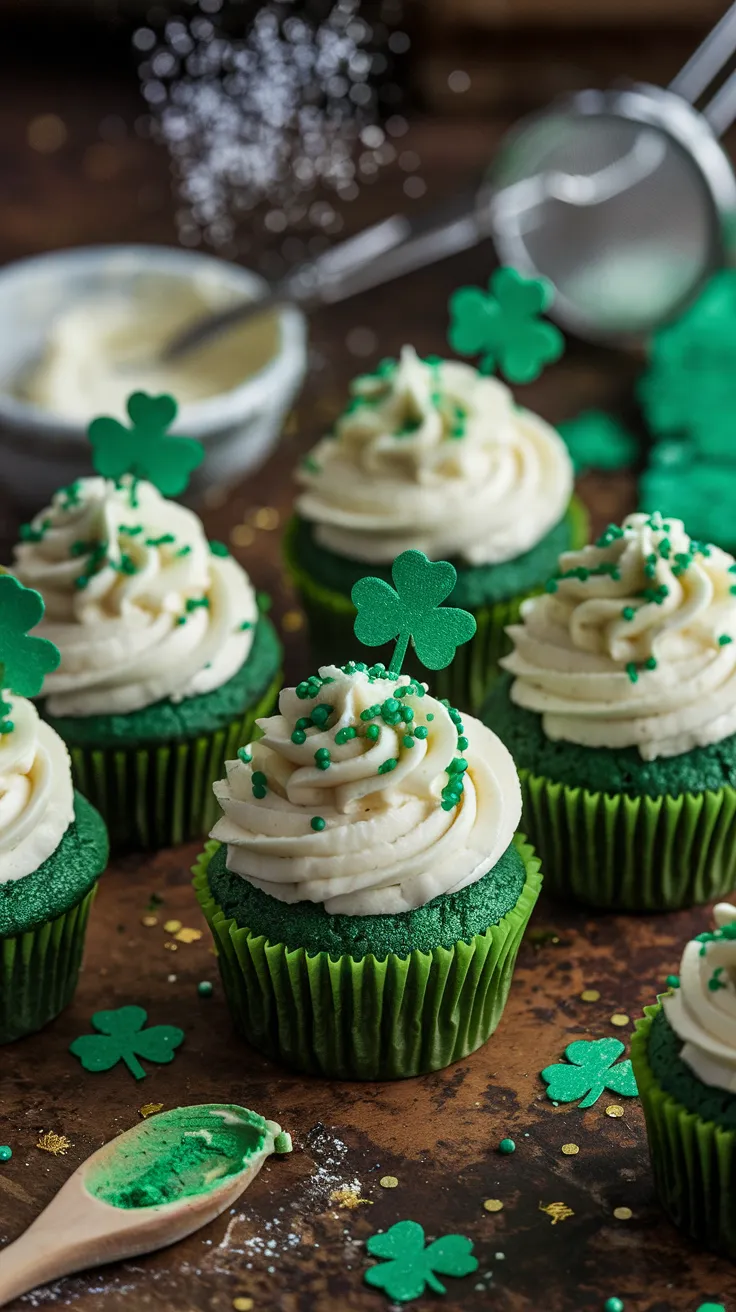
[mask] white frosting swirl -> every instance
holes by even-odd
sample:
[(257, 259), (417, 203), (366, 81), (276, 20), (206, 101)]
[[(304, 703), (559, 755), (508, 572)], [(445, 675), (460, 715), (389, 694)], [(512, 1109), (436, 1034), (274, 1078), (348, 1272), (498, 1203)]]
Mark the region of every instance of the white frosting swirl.
[(716, 906), (713, 913), (717, 928), (714, 935), (705, 935), (686, 944), (681, 962), (679, 987), (664, 999), (663, 1006), (668, 1022), (684, 1044), (679, 1056), (704, 1084), (736, 1093), (736, 908), (727, 902)]
[(1, 698), (8, 709), (7, 716), (14, 726), (11, 732), (0, 734), (0, 884), (20, 879), (36, 871), (57, 848), (74, 815), (74, 802), (70, 759), (64, 743), (52, 728), (40, 720), (34, 705), (23, 698), (13, 696), (5, 692)]
[(623, 748), (636, 745), (643, 760), (672, 756), (718, 741), (736, 732), (736, 568), (732, 557), (720, 549), (691, 541), (679, 520), (634, 513), (624, 520), (623, 528), (610, 527), (596, 545), (561, 555), (559, 573), (550, 593), (523, 603), (521, 624), (508, 628), (515, 650), (500, 663), (516, 676), (511, 693), (513, 701), (542, 715), (546, 737), (594, 747)]
[[(493, 867), (510, 844), (521, 815), (520, 785), (511, 756), (495, 735), (478, 721), (465, 716), (461, 732), (445, 706), (403, 675), (400, 681), (327, 665), (311, 688), (285, 689), (280, 696), (278, 715), (258, 721), (265, 735), (247, 748), (252, 760), (226, 762), (227, 778), (214, 786), (224, 813), (211, 835), (227, 845), (227, 867), (278, 900), (322, 902), (329, 913), (356, 915), (393, 914), (422, 906), (441, 894), (452, 893), (477, 881)], [(459, 801), (449, 799), (447, 766), (456, 759), (467, 763)], [(324, 703), (330, 708), (325, 725), (317, 709), (317, 723), (301, 729), (296, 726)], [(406, 721), (390, 724), (397, 707), (406, 708)], [(319, 769), (318, 758), (327, 752), (330, 765)], [(325, 823), (320, 832), (311, 825), (316, 816)], [(361, 712), (379, 712), (365, 719)]]
[(25, 541), (16, 547), (15, 573), (22, 583), (41, 592), (47, 609), (36, 633), (54, 642), (61, 652), (61, 666), (46, 678), (44, 690), (49, 712), (57, 717), (132, 712), (166, 698), (176, 701), (210, 691), (227, 681), (243, 664), (251, 647), (258, 608), (248, 576), (231, 557), (212, 554), (199, 518), (183, 506), (163, 498), (153, 485), (125, 478), (120, 483), (91, 476), (55, 494), (51, 506), (34, 517)]
[(316, 525), (315, 539), (330, 550), (357, 560), (386, 564), (407, 548), (421, 549), (432, 559), (459, 558), (473, 565), (507, 561), (530, 549), (563, 518), (573, 487), (573, 470), (565, 444), (555, 430), (529, 411), (516, 407), (508, 389), (496, 379), (483, 376), (467, 364), (449, 361), (426, 362), (405, 346), (398, 365), (354, 381), (352, 404), (337, 423), (335, 437), (322, 439), (297, 474), (305, 489), (296, 503), (299, 514)]

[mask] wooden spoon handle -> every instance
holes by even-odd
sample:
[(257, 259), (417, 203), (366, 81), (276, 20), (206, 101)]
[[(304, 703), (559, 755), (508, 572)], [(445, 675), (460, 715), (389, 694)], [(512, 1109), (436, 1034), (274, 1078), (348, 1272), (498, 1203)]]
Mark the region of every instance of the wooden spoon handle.
[(77, 1269), (84, 1264), (84, 1259), (78, 1263), (73, 1247), (53, 1242), (48, 1231), (43, 1236), (37, 1231), (35, 1222), (21, 1237), (0, 1252), (0, 1307), (29, 1290)]

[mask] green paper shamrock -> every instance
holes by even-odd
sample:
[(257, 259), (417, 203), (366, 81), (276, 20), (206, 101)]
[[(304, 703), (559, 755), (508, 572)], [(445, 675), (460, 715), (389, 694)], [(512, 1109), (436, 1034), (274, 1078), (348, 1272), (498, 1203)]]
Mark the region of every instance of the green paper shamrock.
[(79, 1058), (84, 1069), (91, 1072), (108, 1071), (122, 1059), (136, 1080), (145, 1078), (146, 1072), (137, 1060), (139, 1056), (158, 1063), (170, 1063), (185, 1036), (182, 1030), (173, 1026), (161, 1025), (143, 1029), (147, 1021), (147, 1012), (138, 1006), (125, 1006), (115, 1010), (96, 1012), (91, 1019), (92, 1026), (99, 1031), (98, 1035), (85, 1035), (75, 1040), (70, 1046), (70, 1052)]
[(457, 646), (469, 640), (476, 631), (476, 621), (470, 613), (455, 607), (439, 608), (453, 590), (458, 576), (450, 562), (430, 562), (423, 552), (411, 549), (402, 553), (393, 561), (392, 572), (395, 590), (384, 580), (374, 577), (363, 578), (354, 585), (351, 596), (358, 613), (354, 625), (355, 636), (366, 646), (377, 646), (398, 639), (388, 671), (398, 677), (410, 638), (420, 661), (428, 668), (434, 670), (444, 668), (452, 661)]
[(116, 479), (131, 473), (134, 478), (148, 480), (166, 497), (182, 493), (187, 487), (191, 473), (205, 458), (202, 444), (190, 438), (169, 435), (167, 431), (177, 415), (177, 403), (170, 395), (150, 396), (143, 392), (135, 392), (127, 400), (127, 411), (133, 427), (127, 428), (112, 417), (94, 418), (87, 431), (93, 450), (93, 464), (97, 473), (106, 478)]
[(637, 439), (613, 416), (598, 410), (589, 410), (558, 425), (558, 431), (568, 447), (576, 472), (593, 469), (615, 472), (629, 467), (636, 461), (638, 450)]
[(541, 1072), (541, 1077), (548, 1085), (547, 1096), (555, 1102), (570, 1102), (582, 1097), (579, 1107), (584, 1108), (592, 1106), (606, 1088), (622, 1096), (633, 1097), (638, 1095), (638, 1089), (630, 1060), (617, 1062), (617, 1058), (625, 1051), (624, 1044), (614, 1037), (591, 1041), (581, 1040), (569, 1044), (565, 1050), (565, 1056), (572, 1065), (558, 1064), (550, 1065)]
[(460, 1235), (449, 1235), (437, 1240), (425, 1247), (425, 1234), (421, 1225), (411, 1220), (396, 1222), (387, 1232), (374, 1235), (367, 1240), (366, 1247), (371, 1256), (386, 1259), (385, 1265), (375, 1265), (366, 1271), (364, 1277), (366, 1283), (381, 1290), (393, 1301), (404, 1302), (420, 1297), (427, 1286), (437, 1293), (443, 1294), (447, 1291), (435, 1274), (462, 1278), (478, 1269), (478, 1260), (471, 1255), (473, 1246), (472, 1241)]
[(481, 355), (480, 372), (490, 373), (497, 369), (512, 383), (527, 383), (537, 378), (545, 365), (560, 358), (564, 349), (564, 336), (553, 324), (540, 320), (538, 316), (550, 306), (553, 296), (551, 285), (545, 280), (525, 277), (511, 267), (497, 269), (489, 281), (489, 293), (475, 287), (464, 287), (457, 290), (450, 299), (451, 322), (448, 337), (451, 347), (461, 355)]
[(60, 662), (60, 652), (50, 640), (28, 635), (28, 631), (37, 625), (43, 616), (45, 607), (42, 597), (37, 591), (24, 587), (13, 575), (0, 574), (0, 686), (19, 696), (34, 697), (40, 692), (46, 674), (56, 669)]

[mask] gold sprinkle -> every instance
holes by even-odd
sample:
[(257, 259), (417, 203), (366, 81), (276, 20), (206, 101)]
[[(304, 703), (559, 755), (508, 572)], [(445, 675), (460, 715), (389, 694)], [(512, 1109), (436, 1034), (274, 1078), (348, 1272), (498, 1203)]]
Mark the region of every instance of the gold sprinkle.
[(630, 1017), (624, 1013), (615, 1013), (610, 1017), (610, 1021), (614, 1026), (621, 1027), (628, 1025), (630, 1022)]
[(252, 517), (252, 521), (256, 528), (267, 531), (272, 531), (278, 528), (280, 523), (280, 517), (279, 512), (274, 508), (269, 506), (265, 506), (257, 509)]
[(182, 927), (182, 921), (175, 919), (170, 919), (165, 922), (163, 926), (164, 931), (169, 934), (176, 934)]
[(391, 1189), (398, 1187), (399, 1182), (397, 1177), (390, 1175), (386, 1175), (380, 1179), (379, 1183), (382, 1188)]
[(555, 1202), (545, 1205), (540, 1202), (539, 1206), (539, 1210), (550, 1216), (553, 1225), (563, 1221), (574, 1215), (574, 1211), (562, 1202)]
[(140, 1116), (144, 1119), (161, 1111), (164, 1107), (164, 1103), (155, 1103), (151, 1102), (143, 1105), (138, 1109)]
[(178, 950), (178, 946), (176, 942), (172, 941), (165, 941), (164, 946), (165, 950), (172, 952), (176, 952)]
[(580, 995), (581, 1001), (592, 1003), (599, 1001), (601, 996), (599, 991), (595, 989), (585, 989)]
[(574, 1143), (567, 1143), (562, 1145), (561, 1150), (562, 1153), (567, 1156), (573, 1156), (578, 1154), (580, 1150), (578, 1145)]
[(66, 125), (60, 117), (54, 114), (42, 114), (32, 119), (29, 123), (27, 129), (27, 141), (31, 149), (43, 154), (51, 154), (61, 148), (68, 140), (68, 131)]
[(199, 941), (203, 935), (201, 930), (194, 928), (182, 927), (175, 935), (176, 940), (186, 944), (190, 944)]
[(616, 1118), (624, 1116), (624, 1109), (622, 1106), (615, 1104), (610, 1104), (605, 1109), (605, 1114), (610, 1117)]
[(255, 1306), (253, 1298), (245, 1296), (238, 1296), (233, 1299), (232, 1306), (235, 1312), (252, 1312)]
[(284, 632), (291, 633), (300, 631), (304, 626), (305, 621), (303, 613), (298, 610), (287, 610), (282, 617), (282, 627)]
[(230, 540), (233, 545), (240, 547), (248, 547), (252, 545), (255, 540), (255, 533), (252, 527), (243, 523), (234, 526), (230, 533)]
[(149, 928), (155, 927), (158, 923), (158, 917), (154, 915), (145, 915), (141, 917), (141, 923), (144, 927)]
[(633, 1214), (632, 1210), (629, 1207), (623, 1206), (614, 1209), (613, 1214), (616, 1219), (624, 1221), (632, 1218)]
[(72, 1145), (71, 1141), (64, 1135), (59, 1135), (49, 1130), (40, 1136), (35, 1146), (39, 1149), (54, 1155), (64, 1155)]
[(353, 1210), (362, 1205), (373, 1205), (371, 1200), (360, 1197), (358, 1189), (350, 1186), (346, 1186), (333, 1190), (330, 1196), (329, 1201), (339, 1207), (349, 1210)]
[(483, 1203), (483, 1208), (490, 1213), (497, 1213), (503, 1210), (504, 1205), (502, 1201), (498, 1199), (486, 1199)]

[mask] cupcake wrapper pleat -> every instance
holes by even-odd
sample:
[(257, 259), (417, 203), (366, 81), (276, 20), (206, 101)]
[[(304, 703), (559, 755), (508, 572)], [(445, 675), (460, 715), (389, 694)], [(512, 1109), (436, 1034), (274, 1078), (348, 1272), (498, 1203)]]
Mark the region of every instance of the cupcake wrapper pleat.
[(168, 744), (122, 748), (97, 749), (84, 746), (70, 746), (75, 786), (99, 811), (108, 825), (111, 844), (117, 850), (133, 848), (156, 849), (203, 837), (212, 827), (221, 813), (212, 790), (213, 783), (223, 777), (225, 760), (235, 758), (237, 749), (253, 737), (256, 719), (270, 712), (282, 683), (279, 674), (259, 701), (227, 725), (213, 732)]
[(659, 1085), (649, 1063), (647, 1048), (652, 1021), (661, 1008), (657, 1005), (645, 1007), (645, 1018), (638, 1020), (631, 1045), (631, 1056), (646, 1121), (650, 1156), (657, 1193), (663, 1207), (675, 1224), (698, 1243), (731, 1259), (736, 1259), (736, 1133), (702, 1119), (698, 1114), (690, 1112)]
[(0, 1044), (4, 1044), (39, 1030), (60, 1013), (71, 1000), (75, 990), (82, 958), (89, 913), (96, 890), (96, 884), (83, 898), (62, 915), (53, 920), (24, 933), (0, 938)]
[(611, 795), (569, 786), (521, 769), (523, 824), (541, 859), (547, 889), (561, 898), (572, 899), (594, 907), (641, 912), (676, 909), (703, 903), (728, 893), (736, 887), (736, 791), (727, 786), (716, 792), (659, 797)]
[(389, 1079), (410, 1077), (445, 1067), (479, 1048), (496, 1029), (507, 999), (518, 949), (542, 884), (538, 861), (530, 845), (518, 840), (528, 875), (517, 905), (485, 933), (449, 948), (437, 947), (430, 953), (415, 951), (403, 959), (391, 953), (382, 961), (370, 954), (358, 962), (346, 955), (334, 961), (326, 952), (313, 955), (270, 942), (227, 918), (211, 895), (207, 877), (208, 864), (218, 844), (209, 843), (194, 868), (194, 886), (215, 940), (223, 984), (236, 1027), (255, 1048), (299, 1071), (346, 1079)]

